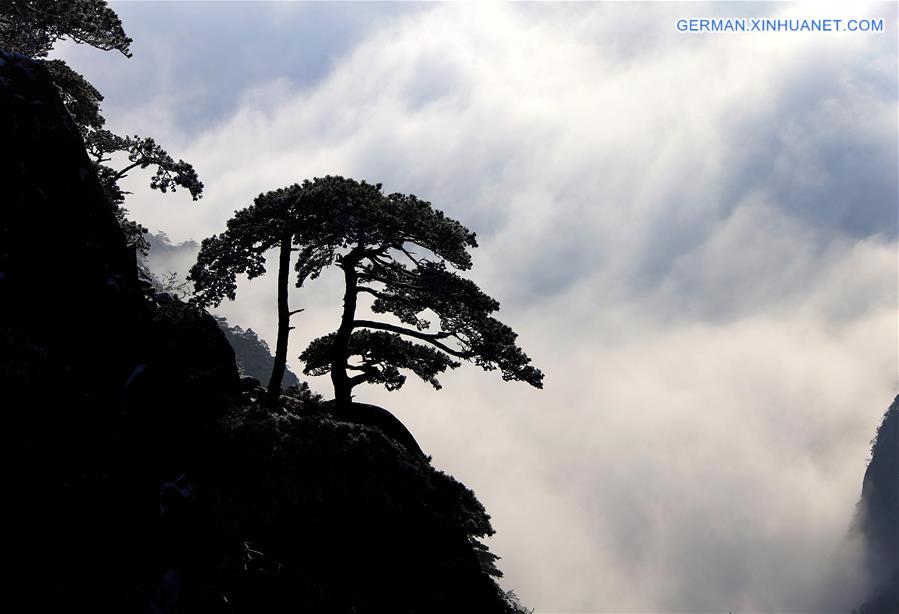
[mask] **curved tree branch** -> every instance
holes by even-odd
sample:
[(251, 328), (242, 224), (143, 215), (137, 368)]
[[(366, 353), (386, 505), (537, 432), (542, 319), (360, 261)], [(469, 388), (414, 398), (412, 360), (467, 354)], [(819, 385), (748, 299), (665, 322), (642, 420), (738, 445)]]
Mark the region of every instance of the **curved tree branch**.
[(473, 352), (463, 352), (452, 348), (438, 341), (451, 336), (451, 333), (444, 332), (434, 333), (425, 333), (415, 330), (380, 322), (365, 320), (353, 320), (353, 328), (368, 328), (387, 331), (409, 336), (425, 341), (447, 353), (458, 358), (467, 359), (474, 357)]

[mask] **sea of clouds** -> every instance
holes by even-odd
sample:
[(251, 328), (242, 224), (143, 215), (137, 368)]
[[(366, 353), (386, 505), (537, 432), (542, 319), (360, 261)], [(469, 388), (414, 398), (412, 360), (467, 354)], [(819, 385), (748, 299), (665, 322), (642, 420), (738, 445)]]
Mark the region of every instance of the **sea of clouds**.
[[(155, 135), (173, 154), (193, 162), (208, 187), (201, 203), (148, 193), (139, 174), (128, 179), (133, 217), (177, 240), (209, 236), (259, 193), (314, 176), (337, 174), (383, 183), (386, 190), (417, 194), (479, 233), (472, 278), (503, 304), (499, 316), (519, 332), (521, 344), (547, 376), (542, 392), (469, 366), (446, 375), (440, 392), (412, 380), (400, 393), (357, 389), (358, 397), (395, 410), (442, 469), (472, 486), (493, 517), (505, 584), (539, 612), (847, 611), (861, 602), (857, 551), (848, 534), (874, 429), (897, 389), (896, 278), (896, 18), (889, 3), (827, 9), (777, 4), (366, 5), (362, 17), (336, 5), (199, 3), (183, 7), (116, 4), (136, 45), (131, 62), (70, 46), (60, 52), (104, 91), (111, 128)], [(693, 35), (676, 32), (677, 18), (739, 14), (748, 17), (885, 17), (887, 33), (788, 33)], [(291, 368), (308, 340), (337, 327), (341, 280), (327, 276), (291, 294), (292, 308), (304, 307), (291, 340)], [(276, 323), (274, 278), (241, 283), (236, 301), (219, 312), (273, 342)], [(186, 262), (157, 262), (161, 269), (184, 270)], [(312, 385), (329, 393), (326, 377)]]

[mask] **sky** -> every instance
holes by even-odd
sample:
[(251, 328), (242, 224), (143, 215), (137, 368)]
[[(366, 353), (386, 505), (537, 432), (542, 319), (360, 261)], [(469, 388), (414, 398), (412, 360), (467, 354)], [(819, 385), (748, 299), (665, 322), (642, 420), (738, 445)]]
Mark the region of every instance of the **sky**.
[[(174, 155), (193, 163), (207, 187), (202, 201), (150, 192), (140, 173), (127, 178), (132, 217), (176, 241), (209, 237), (259, 193), (328, 173), (383, 183), (386, 192), (414, 193), (478, 233), (471, 278), (502, 304), (498, 316), (520, 334), (519, 343), (547, 376), (542, 391), (466, 366), (444, 376), (441, 392), (411, 380), (400, 392), (357, 388), (357, 398), (389, 408), (407, 425), (436, 465), (475, 489), (498, 533), (489, 542), (506, 576), (501, 583), (538, 612), (847, 612), (862, 601), (857, 546), (849, 531), (875, 427), (897, 391), (897, 17), (895, 4), (663, 3), (466, 4), (356, 3), (113, 2), (134, 42), (132, 58), (65, 43), (56, 51), (103, 92), (108, 127), (121, 133), (151, 135)], [(784, 18), (884, 18), (884, 33), (681, 33), (677, 19), (714, 16)], [(329, 275), (291, 294), (291, 308), (304, 307), (290, 341), (290, 366), (301, 373), (298, 356), (309, 340), (337, 328), (341, 280)], [(234, 323), (254, 329), (273, 346), (276, 321), (274, 277), (241, 282), (236, 300), (218, 309)], [(184, 270), (188, 263), (156, 260), (158, 270)], [(313, 378), (313, 387), (329, 395), (328, 378)]]

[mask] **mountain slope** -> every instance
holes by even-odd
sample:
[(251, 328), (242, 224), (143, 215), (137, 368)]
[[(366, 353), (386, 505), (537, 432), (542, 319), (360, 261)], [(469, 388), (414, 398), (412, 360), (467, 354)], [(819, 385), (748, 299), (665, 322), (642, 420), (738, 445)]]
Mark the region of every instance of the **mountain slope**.
[(896, 614), (899, 610), (899, 395), (885, 414), (872, 446), (871, 460), (865, 473), (857, 522), (865, 541), (867, 573), (869, 580), (869, 593), (865, 603), (859, 611), (865, 614)]

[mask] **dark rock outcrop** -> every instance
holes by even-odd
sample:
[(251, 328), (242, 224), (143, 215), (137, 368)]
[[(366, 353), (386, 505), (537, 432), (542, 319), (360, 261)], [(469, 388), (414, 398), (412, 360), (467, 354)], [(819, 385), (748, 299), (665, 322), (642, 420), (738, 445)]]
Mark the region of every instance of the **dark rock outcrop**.
[(857, 524), (864, 538), (869, 594), (865, 603), (859, 611), (865, 614), (899, 614), (899, 397), (897, 397), (885, 414), (872, 446), (871, 460), (865, 473), (858, 513)]
[(173, 298), (159, 301), (136, 274), (136, 263), (88, 160), (81, 140), (41, 65), (0, 51), (0, 327), (0, 380), (4, 423), (0, 433), (4, 570), (0, 577), (5, 611), (176, 612), (505, 612), (516, 608), (492, 580), (494, 558), (477, 539), (492, 533), (487, 514), (469, 490), (374, 427), (335, 421), (306, 388), (284, 397), (277, 412), (258, 402), (241, 384), (232, 350), (213, 318)]
[(337, 409), (335, 402), (331, 400), (320, 405), (327, 410), (329, 417), (337, 421), (366, 427), (378, 430), (389, 439), (404, 449), (408, 453), (420, 458), (427, 458), (412, 434), (399, 419), (387, 410), (375, 405), (356, 402), (352, 402), (348, 408)]
[[(244, 537), (243, 551), (231, 551), (221, 575), (213, 585), (230, 587), (229, 599), (242, 611), (281, 611), (279, 604), (301, 604), (310, 612), (503, 612), (508, 607), (481, 563), (474, 537), (492, 534), (488, 516), (471, 491), (373, 428), (330, 420), (316, 407), (291, 407), (288, 399), (288, 413), (272, 414), (262, 405), (238, 408), (228, 418), (223, 448), (217, 456), (226, 464), (204, 481), (214, 494), (206, 499), (204, 512), (218, 530), (228, 533), (240, 527), (254, 529)], [(252, 563), (250, 571), (242, 567), (247, 559)], [(263, 595), (265, 607), (258, 610)]]

